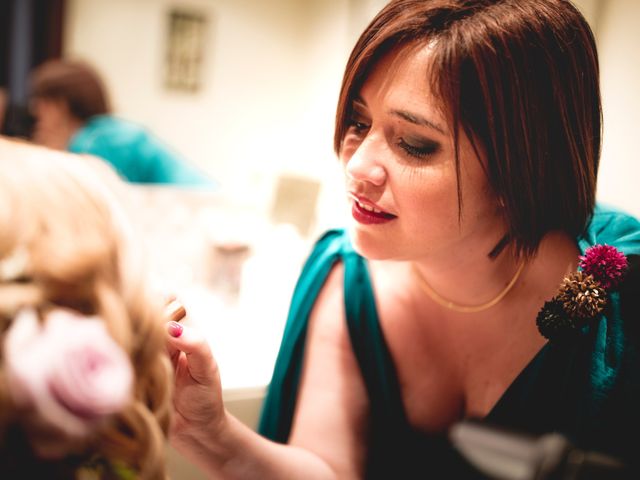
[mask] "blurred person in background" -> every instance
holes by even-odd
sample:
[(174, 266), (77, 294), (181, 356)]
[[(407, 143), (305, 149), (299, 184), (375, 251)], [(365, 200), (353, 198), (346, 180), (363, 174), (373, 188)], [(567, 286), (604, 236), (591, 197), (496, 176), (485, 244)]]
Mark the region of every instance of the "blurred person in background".
[(0, 138), (0, 478), (93, 479), (166, 479), (165, 451), (171, 411), (172, 372), (164, 341), (164, 303), (148, 289), (137, 246), (121, 204), (123, 184), (110, 167), (96, 158), (79, 156)]
[(102, 79), (91, 65), (79, 61), (51, 60), (39, 66), (32, 72), (30, 80), (30, 107), (35, 120), (33, 139), (36, 143), (53, 148), (95, 155), (110, 163), (123, 178), (133, 183), (149, 183), (170, 184), (203, 188), (214, 188), (215, 182), (175, 153), (156, 136), (143, 127), (112, 115), (108, 95)]
[(640, 221), (624, 213), (595, 203), (602, 130), (598, 59), (594, 36), (585, 19), (568, 0), (393, 0), (377, 15), (358, 40), (347, 63), (337, 109), (334, 147), (343, 169), (345, 189), (352, 215), (347, 229), (330, 230), (316, 243), (296, 286), (274, 372), (263, 407), (258, 436), (223, 408), (218, 366), (203, 336), (187, 325), (169, 323), (169, 344), (177, 364), (173, 445), (215, 477), (241, 479), (480, 478), (448, 441), (447, 431), (463, 419), (474, 418), (535, 436), (558, 431), (582, 449), (604, 452), (638, 468), (640, 427), (640, 350), (638, 264), (640, 249)]

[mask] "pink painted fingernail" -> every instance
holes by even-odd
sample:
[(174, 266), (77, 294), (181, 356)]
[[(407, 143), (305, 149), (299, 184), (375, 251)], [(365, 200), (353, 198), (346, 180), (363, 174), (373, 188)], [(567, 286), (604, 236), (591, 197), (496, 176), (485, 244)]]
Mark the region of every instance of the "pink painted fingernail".
[(175, 338), (177, 338), (181, 336), (183, 332), (183, 326), (178, 323), (174, 321), (170, 321), (172, 322), (168, 322), (168, 331), (171, 336)]

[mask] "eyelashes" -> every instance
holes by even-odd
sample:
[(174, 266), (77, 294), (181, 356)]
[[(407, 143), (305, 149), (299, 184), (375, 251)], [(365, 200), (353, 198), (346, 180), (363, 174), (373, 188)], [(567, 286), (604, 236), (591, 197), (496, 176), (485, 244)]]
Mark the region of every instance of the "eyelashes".
[(355, 133), (361, 135), (367, 132), (370, 128), (370, 124), (363, 120), (361, 116), (355, 116), (350, 118), (348, 123), (347, 134), (351, 133)]
[(407, 141), (401, 137), (396, 144), (409, 155), (415, 158), (422, 159), (428, 157), (437, 153), (440, 147), (438, 143), (431, 141), (423, 141), (421, 142)]
[[(441, 147), (438, 142), (419, 136), (410, 136), (400, 137), (394, 141), (394, 145), (405, 155), (415, 160), (423, 160), (437, 153)], [(372, 125), (361, 115), (355, 114), (349, 120), (345, 136), (345, 140), (360, 142), (366, 137)]]

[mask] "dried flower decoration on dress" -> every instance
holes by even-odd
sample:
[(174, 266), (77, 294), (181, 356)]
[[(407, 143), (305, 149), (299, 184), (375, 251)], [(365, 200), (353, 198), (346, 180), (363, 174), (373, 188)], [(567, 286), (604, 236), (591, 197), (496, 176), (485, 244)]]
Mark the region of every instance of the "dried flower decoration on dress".
[[(109, 334), (103, 321), (96, 317), (88, 317), (68, 309), (56, 308), (46, 313), (41, 323), (34, 308), (22, 308), (13, 320), (5, 338), (4, 346), (7, 380), (10, 393), (16, 405), (31, 411), (46, 424), (65, 435), (74, 438), (83, 438), (88, 436), (110, 416), (120, 411), (131, 401), (134, 376), (132, 366), (127, 355)], [(56, 447), (51, 438), (39, 438), (32, 438), (34, 450), (44, 457), (56, 457)]]
[(608, 289), (617, 287), (622, 279), (628, 267), (628, 262), (626, 256), (614, 247), (607, 245), (595, 245), (585, 251), (585, 255), (580, 257), (580, 269), (587, 275), (592, 275), (602, 288)]
[(607, 295), (620, 284), (628, 267), (628, 262), (626, 256), (613, 246), (603, 245), (596, 245), (587, 249), (584, 255), (580, 257), (579, 271), (572, 273), (565, 277), (556, 296), (551, 300), (546, 302), (535, 319), (541, 335), (552, 341), (564, 340), (576, 335), (587, 323), (595, 318), (603, 311), (607, 304)]
[(606, 305), (606, 292), (594, 278), (592, 275), (587, 275), (582, 270), (569, 275), (563, 280), (558, 295), (555, 297), (561, 302), (563, 309), (569, 317), (581, 320), (592, 318), (601, 313)]

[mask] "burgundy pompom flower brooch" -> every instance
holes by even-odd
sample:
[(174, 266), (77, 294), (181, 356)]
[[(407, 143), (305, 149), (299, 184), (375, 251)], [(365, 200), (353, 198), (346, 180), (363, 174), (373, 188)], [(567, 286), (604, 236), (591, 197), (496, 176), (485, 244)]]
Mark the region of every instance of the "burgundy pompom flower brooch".
[(556, 296), (545, 304), (537, 315), (536, 322), (541, 335), (552, 341), (558, 341), (572, 337), (578, 332), (591, 320), (595, 318), (603, 311), (607, 304), (607, 295), (620, 284), (628, 267), (628, 262), (626, 256), (613, 246), (603, 245), (596, 245), (586, 250), (584, 256), (580, 256), (579, 270), (565, 277)]

